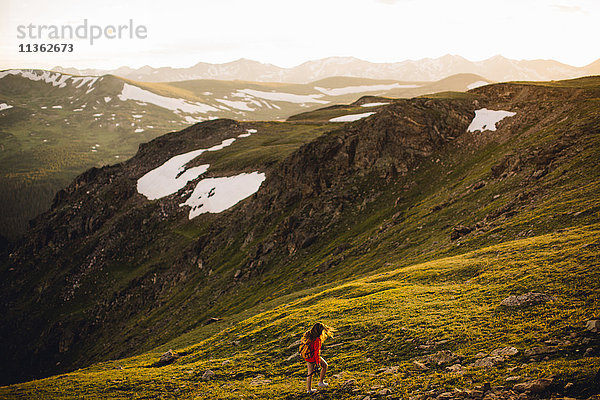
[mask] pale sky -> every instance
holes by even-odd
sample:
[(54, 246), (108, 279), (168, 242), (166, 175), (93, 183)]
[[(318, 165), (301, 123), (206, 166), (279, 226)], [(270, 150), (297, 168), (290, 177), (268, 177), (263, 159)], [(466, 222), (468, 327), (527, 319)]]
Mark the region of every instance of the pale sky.
[[(110, 69), (125, 65), (133, 67), (152, 66), (188, 67), (200, 62), (220, 63), (246, 58), (289, 68), (308, 60), (334, 56), (351, 56), (374, 62), (394, 62), (409, 59), (433, 58), (448, 54), (457, 54), (475, 62), (499, 54), (512, 59), (554, 59), (571, 65), (582, 66), (600, 58), (596, 41), (600, 38), (600, 0), (300, 0), (172, 0), (166, 1), (132, 0), (0, 0), (0, 68), (50, 68), (57, 65), (65, 67)], [(17, 25), (82, 25), (85, 18), (91, 24), (100, 26), (128, 24), (131, 18), (135, 25), (146, 25), (147, 39), (100, 39), (91, 46), (87, 40), (30, 40), (17, 38)], [(19, 44), (42, 43), (74, 43), (74, 53), (19, 53)]]

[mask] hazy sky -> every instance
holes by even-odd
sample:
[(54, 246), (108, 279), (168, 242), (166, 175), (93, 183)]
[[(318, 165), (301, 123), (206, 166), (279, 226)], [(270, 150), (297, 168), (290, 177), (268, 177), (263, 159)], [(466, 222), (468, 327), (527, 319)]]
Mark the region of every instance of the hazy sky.
[[(0, 33), (3, 39), (0, 45), (0, 69), (20, 67), (35, 68), (49, 68), (57, 65), (84, 68), (114, 68), (124, 65), (139, 67), (144, 65), (186, 67), (201, 61), (216, 63), (248, 58), (285, 67), (293, 66), (308, 60), (332, 56), (351, 56), (375, 62), (389, 62), (457, 54), (473, 61), (481, 60), (498, 54), (515, 59), (555, 59), (572, 65), (583, 66), (600, 57), (596, 41), (600, 36), (600, 0), (307, 0), (297, 1), (275, 0), (179, 0), (161, 1), (139, 0), (1, 0)], [(87, 40), (35, 40), (17, 39), (17, 25), (81, 25), (84, 19), (98, 26), (129, 24), (129, 20), (147, 27), (147, 39), (100, 39), (91, 46)], [(74, 43), (74, 53), (57, 54), (43, 53), (18, 53), (19, 43)]]

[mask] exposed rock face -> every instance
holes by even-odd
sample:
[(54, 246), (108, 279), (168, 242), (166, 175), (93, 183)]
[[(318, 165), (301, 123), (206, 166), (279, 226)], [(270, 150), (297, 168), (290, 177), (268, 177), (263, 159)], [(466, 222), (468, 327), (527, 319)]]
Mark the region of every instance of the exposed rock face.
[(545, 303), (547, 302), (556, 300), (555, 297), (542, 293), (531, 292), (520, 295), (512, 295), (503, 300), (500, 304), (501, 306), (510, 307), (515, 307), (528, 306)]

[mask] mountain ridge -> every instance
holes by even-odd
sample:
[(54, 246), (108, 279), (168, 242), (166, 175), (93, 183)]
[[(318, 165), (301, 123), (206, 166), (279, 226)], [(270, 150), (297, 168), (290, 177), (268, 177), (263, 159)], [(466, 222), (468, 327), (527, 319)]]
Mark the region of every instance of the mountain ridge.
[(573, 78), (597, 74), (597, 61), (582, 67), (575, 67), (552, 60), (512, 60), (499, 55), (480, 61), (470, 61), (460, 56), (447, 54), (438, 58), (425, 58), (418, 60), (406, 60), (398, 62), (375, 63), (352, 57), (332, 57), (304, 62), (294, 67), (284, 68), (270, 64), (242, 58), (231, 62), (216, 64), (200, 62), (189, 68), (180, 68), (164, 67), (154, 68), (147, 66), (136, 69), (121, 67), (115, 70), (81, 70), (57, 66), (52, 69), (58, 72), (91, 75), (111, 73), (135, 80), (154, 82), (176, 81), (194, 79), (237, 79), (255, 81), (299, 83), (306, 83), (333, 76), (349, 76), (379, 79), (388, 79), (412, 81), (427, 81), (438, 80), (457, 73), (474, 73), (495, 81), (534, 80), (544, 81)]
[(0, 182), (7, 190), (0, 194), (0, 233), (13, 240), (26, 230), (27, 221), (48, 208), (55, 192), (64, 187), (78, 174), (90, 167), (114, 163), (134, 155), (138, 145), (168, 131), (178, 131), (195, 122), (217, 118), (233, 118), (239, 120), (282, 120), (294, 114), (315, 109), (326, 104), (349, 103), (366, 94), (394, 97), (410, 97), (438, 91), (467, 91), (474, 84), (487, 84), (489, 80), (477, 75), (462, 75), (436, 82), (412, 82), (334, 77), (308, 84), (299, 84), (246, 81), (200, 80), (159, 83), (140, 82), (112, 75), (98, 77), (73, 75), (41, 70), (0, 70)]

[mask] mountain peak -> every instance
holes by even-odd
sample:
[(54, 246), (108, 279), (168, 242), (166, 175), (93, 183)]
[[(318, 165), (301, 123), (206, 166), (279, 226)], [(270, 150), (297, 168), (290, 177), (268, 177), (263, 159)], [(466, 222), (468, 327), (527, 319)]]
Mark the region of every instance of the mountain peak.
[(294, 67), (286, 68), (245, 58), (218, 64), (200, 62), (190, 68), (154, 68), (147, 66), (136, 69), (121, 67), (117, 70), (104, 71), (100, 70), (77, 70), (73, 68), (55, 67), (57, 71), (79, 75), (97, 75), (111, 74), (140, 81), (162, 82), (197, 79), (239, 80), (250, 81), (300, 83), (306, 83), (334, 76), (349, 76), (374, 79), (389, 79), (409, 81), (434, 81), (459, 73), (474, 73), (495, 81), (518, 80), (550, 80), (565, 79), (600, 73), (600, 60), (581, 68), (570, 66), (553, 61), (527, 60), (513, 60), (498, 54), (482, 61), (473, 62), (461, 56), (449, 53), (437, 58), (427, 58), (397, 62), (376, 63), (349, 56), (333, 56), (307, 61)]

